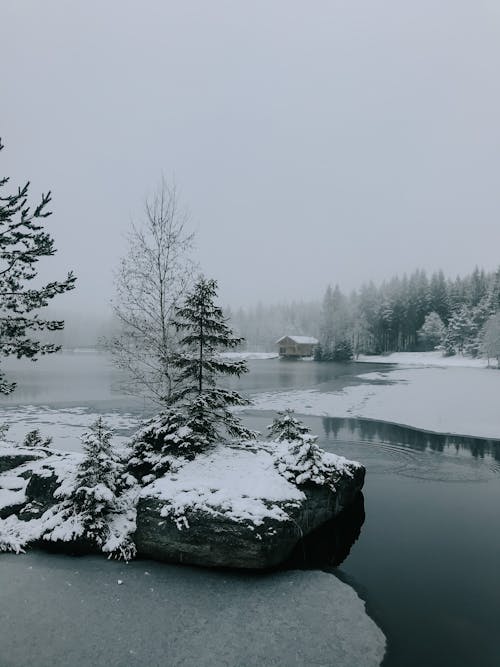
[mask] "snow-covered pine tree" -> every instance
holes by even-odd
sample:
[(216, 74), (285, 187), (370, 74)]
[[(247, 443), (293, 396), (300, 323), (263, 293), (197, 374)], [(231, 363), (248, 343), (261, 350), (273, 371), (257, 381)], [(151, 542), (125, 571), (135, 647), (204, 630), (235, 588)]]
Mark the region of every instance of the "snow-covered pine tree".
[(225, 350), (234, 348), (241, 344), (242, 339), (234, 336), (220, 307), (215, 304), (217, 293), (217, 284), (215, 280), (207, 279), (201, 276), (186, 296), (183, 304), (176, 309), (174, 324), (181, 337), (179, 342), (183, 351), (174, 357), (173, 362), (178, 369), (182, 387), (176, 397), (181, 403), (187, 414), (186, 425), (196, 437), (200, 448), (229, 437), (246, 439), (254, 437), (254, 433), (243, 426), (240, 419), (230, 411), (231, 406), (246, 405), (250, 402), (237, 392), (217, 386), (218, 379), (222, 376), (239, 376), (248, 371), (245, 361), (239, 360), (228, 360), (221, 357), (220, 352)]
[(495, 358), (500, 369), (500, 311), (497, 314), (490, 317), (484, 326), (482, 338), (482, 342), (481, 351), (488, 359)]
[[(37, 274), (36, 265), (40, 258), (55, 255), (54, 241), (39, 222), (51, 214), (46, 208), (51, 200), (50, 192), (42, 196), (39, 204), (32, 211), (28, 203), (29, 182), (11, 194), (0, 195), (0, 355), (5, 357), (14, 355), (19, 359), (25, 357), (36, 360), (39, 356), (56, 352), (60, 347), (50, 343), (43, 343), (36, 338), (36, 333), (44, 331), (55, 331), (64, 328), (64, 321), (43, 320), (38, 314), (38, 310), (47, 306), (49, 301), (58, 295), (74, 288), (76, 279), (70, 272), (64, 281), (53, 281), (35, 289), (32, 282)], [(10, 394), (15, 388), (15, 383), (6, 381), (0, 371), (0, 394)], [(9, 178), (0, 178), (0, 189), (8, 184)], [(0, 140), (0, 151), (4, 148)]]
[(186, 423), (188, 418), (184, 411), (172, 408), (164, 411), (151, 419), (134, 435), (131, 445), (131, 454), (127, 466), (132, 475), (143, 484), (147, 484), (173, 470), (182, 458), (191, 459), (203, 446), (196, 434)]
[(432, 350), (442, 343), (446, 330), (445, 326), (439, 314), (435, 312), (430, 312), (425, 318), (424, 324), (422, 326), (417, 332), (417, 338), (425, 350)]
[(269, 437), (279, 442), (287, 441), (292, 442), (300, 439), (305, 435), (309, 433), (309, 428), (294, 416), (294, 411), (290, 409), (285, 410), (277, 413), (277, 417), (273, 421), (268, 427)]
[(111, 444), (112, 433), (100, 416), (81, 437), (84, 455), (76, 473), (74, 486), (70, 499), (70, 503), (73, 513), (79, 516), (84, 532), (84, 537), (102, 548), (110, 536), (109, 523), (109, 515), (117, 509), (117, 498), (123, 489), (124, 483), (122, 472), (123, 468)]
[(466, 349), (467, 344), (472, 340), (477, 333), (472, 320), (470, 309), (463, 304), (459, 309), (454, 312), (450, 318), (444, 340), (445, 354), (451, 354), (458, 353), (463, 354)]
[(336, 478), (333, 468), (325, 463), (323, 456), (324, 452), (316, 443), (317, 437), (310, 434), (308, 428), (294, 416), (293, 410), (288, 409), (279, 413), (268, 428), (270, 437), (274, 440), (283, 444), (279, 451), (276, 461), (276, 465), (279, 471), (287, 480), (299, 485), (310, 483), (321, 485), (327, 485), (334, 489)]
[(23, 447), (32, 448), (45, 448), (49, 447), (53, 439), (49, 436), (44, 438), (41, 434), (40, 429), (35, 429), (35, 430), (28, 432), (25, 437), (23, 443)]

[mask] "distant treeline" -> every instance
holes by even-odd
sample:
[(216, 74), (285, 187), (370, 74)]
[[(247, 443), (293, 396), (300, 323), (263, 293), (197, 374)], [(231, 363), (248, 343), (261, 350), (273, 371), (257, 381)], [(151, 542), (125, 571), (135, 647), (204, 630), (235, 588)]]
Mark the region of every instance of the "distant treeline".
[(316, 336), (320, 342), (316, 355), (318, 359), (345, 359), (361, 353), (376, 354), (398, 351), (429, 350), (441, 345), (446, 354), (465, 353), (475, 356), (481, 352), (485, 335), (485, 327), (490, 318), (500, 311), (500, 270), (490, 273), (476, 268), (470, 275), (449, 279), (440, 271), (428, 276), (424, 270), (418, 270), (409, 276), (395, 277), (379, 286), (370, 283), (346, 296), (338, 286), (327, 286), (322, 303), (294, 303), (287, 305), (263, 306), (235, 311), (230, 314), (234, 325), (246, 339), (248, 348), (271, 349), (276, 339), (285, 334), (302, 334)]

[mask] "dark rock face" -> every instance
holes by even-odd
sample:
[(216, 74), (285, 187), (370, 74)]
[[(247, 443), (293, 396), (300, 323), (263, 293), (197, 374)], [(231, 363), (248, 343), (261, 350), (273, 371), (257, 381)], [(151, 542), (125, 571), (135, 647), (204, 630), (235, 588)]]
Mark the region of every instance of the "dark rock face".
[(2, 454), (0, 451), (0, 474), (9, 470), (14, 469), (27, 462), (37, 460), (44, 457), (36, 452), (30, 453), (24, 450), (22, 453), (16, 453), (10, 452), (7, 454)]
[(135, 541), (139, 554), (159, 560), (213, 567), (228, 567), (254, 569), (265, 569), (275, 567), (287, 559), (301, 539), (327, 521), (333, 518), (354, 501), (363, 485), (365, 472), (363, 468), (357, 468), (353, 478), (344, 477), (339, 480), (336, 494), (328, 488), (312, 484), (302, 488), (306, 498), (299, 506), (281, 505), (291, 519), (284, 521), (267, 519), (259, 526), (199, 512), (193, 512), (186, 515), (190, 527), (179, 529), (172, 518), (161, 516), (162, 502), (154, 498), (142, 498), (138, 505)]
[(17, 504), (5, 506), (0, 508), (0, 519), (5, 519), (13, 514), (19, 513), (24, 507), (24, 503), (20, 503), (22, 504)]
[(38, 503), (39, 505), (48, 507), (54, 503), (54, 493), (59, 486), (58, 479), (55, 473), (49, 475), (45, 474), (44, 475), (34, 472), (29, 481), (26, 488), (26, 494), (28, 501)]

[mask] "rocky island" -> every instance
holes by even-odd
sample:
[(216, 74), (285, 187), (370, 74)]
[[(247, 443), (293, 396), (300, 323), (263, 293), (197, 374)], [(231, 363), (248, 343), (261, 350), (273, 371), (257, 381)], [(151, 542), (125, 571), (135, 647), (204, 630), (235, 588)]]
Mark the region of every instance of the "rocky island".
[(276, 441), (255, 441), (239, 446), (220, 446), (182, 463), (145, 486), (131, 480), (106, 518), (107, 538), (100, 544), (86, 535), (85, 522), (69, 501), (74, 490), (78, 471), (84, 458), (84, 454), (55, 452), (47, 448), (29, 449), (3, 443), (0, 451), (0, 549), (18, 551), (32, 545), (60, 550), (69, 553), (92, 553), (98, 551), (127, 558), (135, 554), (163, 561), (201, 565), (259, 569), (271, 568), (286, 560), (301, 539), (349, 506), (362, 488), (365, 472), (363, 466), (317, 449), (315, 467), (323, 470), (324, 484), (314, 482), (307, 473), (302, 483), (292, 469), (289, 443)]

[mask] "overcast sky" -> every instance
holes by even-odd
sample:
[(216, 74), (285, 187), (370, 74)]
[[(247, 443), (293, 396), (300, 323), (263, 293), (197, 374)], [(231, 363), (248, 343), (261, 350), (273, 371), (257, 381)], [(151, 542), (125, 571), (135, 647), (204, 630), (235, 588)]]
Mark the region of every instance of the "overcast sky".
[(112, 272), (125, 248), (123, 237), (132, 217), (139, 218), (142, 200), (164, 174), (175, 177), (197, 233), (198, 257), (206, 274), (218, 278), (222, 300), (232, 305), (321, 297), (329, 281), (347, 289), (421, 267), (431, 271), (442, 267), (448, 275), (470, 271), (476, 263), (491, 271), (500, 263), (500, 8), (498, 0), (454, 0), (234, 1), (16, 0), (2, 3), (0, 50), (0, 133), (6, 147), (0, 158), (0, 174), (11, 175), (13, 184), (30, 178), (33, 194), (52, 189), (54, 214), (48, 221), (59, 252), (50, 262), (50, 278), (72, 267), (80, 278), (77, 292), (63, 297), (71, 307), (104, 309), (112, 293)]

